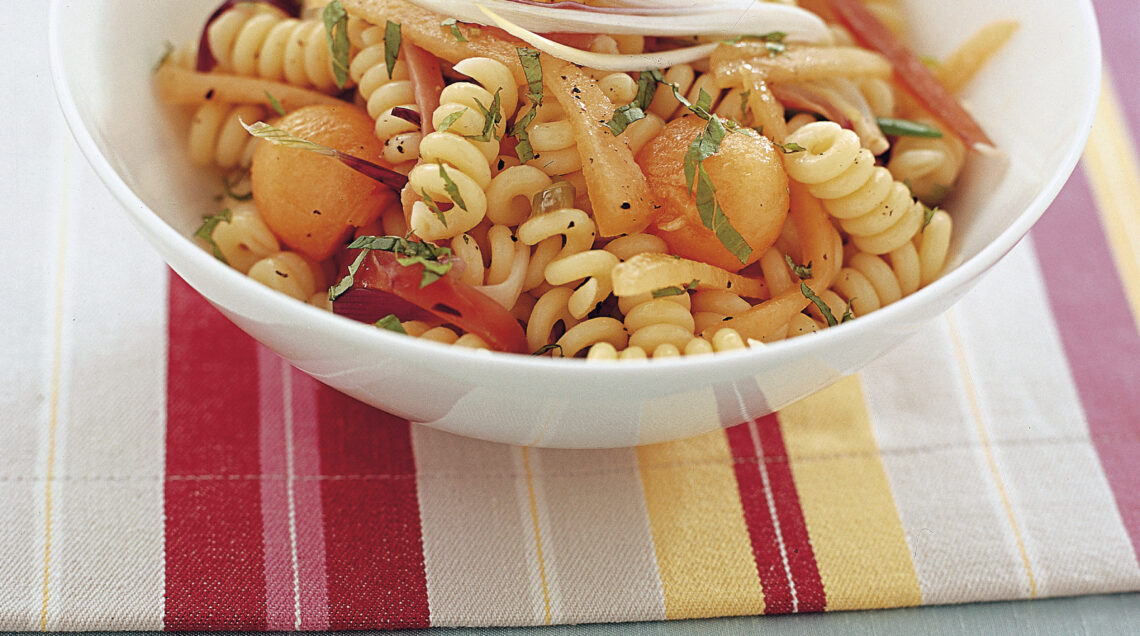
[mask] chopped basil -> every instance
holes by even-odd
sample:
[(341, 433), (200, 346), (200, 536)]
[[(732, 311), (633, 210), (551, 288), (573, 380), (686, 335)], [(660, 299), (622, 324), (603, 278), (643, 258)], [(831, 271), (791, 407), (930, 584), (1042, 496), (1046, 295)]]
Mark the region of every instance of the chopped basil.
[(437, 128), (438, 132), (446, 132), (450, 127), (452, 125), (467, 112), (467, 107), (462, 110), (454, 112), (448, 115), (442, 120)]
[(174, 46), (170, 41), (164, 42), (163, 52), (152, 68), (152, 73), (159, 71), (175, 50)]
[(801, 293), (817, 307), (827, 322), (828, 326), (835, 326), (839, 324), (831, 310), (825, 302), (808, 287), (806, 283), (801, 282), (800, 287)]
[(522, 47), (518, 47), (517, 51), (521, 64), (523, 68), (528, 87), (528, 98), (533, 101), (540, 102), (543, 95), (543, 82), (542, 69), (540, 59), (540, 52), (536, 50)]
[(663, 81), (663, 76), (659, 70), (646, 70), (639, 74), (637, 95), (631, 103), (619, 107), (615, 110), (613, 118), (605, 124), (615, 136), (619, 135), (632, 123), (646, 117), (646, 111), (653, 101), (658, 83)]
[(744, 40), (760, 40), (765, 43), (765, 47), (770, 58), (785, 52), (787, 48), (785, 41), (787, 34), (783, 32), (775, 31), (766, 34), (758, 35), (741, 35), (731, 39), (722, 41), (725, 44), (731, 45), (736, 44)]
[(450, 248), (441, 248), (425, 242), (411, 241), (405, 238), (390, 236), (360, 236), (348, 245), (348, 249), (360, 249), (361, 251), (349, 266), (347, 275), (329, 290), (329, 299), (334, 300), (353, 286), (355, 275), (367, 254), (373, 250), (392, 252), (397, 255), (397, 262), (404, 267), (420, 263), (424, 267), (420, 285), (421, 289), (434, 282), (447, 273), (452, 267), (450, 260), (451, 252)]
[(558, 357), (563, 357), (563, 349), (561, 345), (556, 343), (544, 345), (530, 355), (535, 356), (539, 356), (557, 351)]
[(384, 40), (385, 44), (385, 61), (389, 79), (392, 75), (401, 47), (401, 25), (388, 20), (386, 24)]
[(393, 314), (388, 314), (376, 322), (374, 326), (402, 334), (407, 335), (406, 331), (403, 327), (399, 319)]
[[(751, 94), (751, 90), (747, 90), (740, 93), (740, 121), (741, 123), (745, 122), (748, 118), (749, 106), (749, 102)], [(761, 135), (764, 133), (758, 131)]]
[(240, 193), (234, 192), (233, 188), (244, 180), (249, 174), (248, 169), (234, 174), (232, 178), (223, 176), (222, 181), (225, 194), (225, 197), (238, 201), (244, 201), (251, 200), (253, 196), (251, 191), (244, 193)]
[(904, 119), (885, 117), (877, 117), (876, 121), (880, 129), (885, 135), (896, 136), (907, 136), (929, 138), (941, 138), (944, 134), (937, 128), (927, 124)]
[(925, 204), (922, 204), (924, 216), (923, 223), (920, 229), (920, 232), (924, 231), (931, 221), (933, 217), (939, 208), (926, 206)]
[(468, 209), (462, 197), (457, 185), (450, 177), (446, 171), (443, 163), (439, 164), (439, 173), (444, 182), (446, 192), (454, 204), (465, 211)]
[(285, 110), (280, 103), (269, 91), (265, 91), (266, 96), (272, 109), (280, 116), (287, 115)]
[(852, 308), (852, 304), (854, 299), (854, 297), (847, 301), (842, 315), (839, 321), (841, 323), (846, 322), (855, 318)]
[(794, 142), (790, 142), (785, 144), (781, 144), (772, 140), (773, 145), (781, 149), (785, 154), (789, 154), (806, 151), (807, 149)]
[(476, 98), (475, 103), (484, 118), (484, 126), (480, 135), (467, 135), (466, 138), (476, 141), (483, 142), (487, 142), (498, 138), (496, 134), (498, 124), (502, 121), (503, 117), (501, 109), (501, 96), (502, 88), (500, 87), (495, 94), (490, 108), (486, 107)]
[(725, 248), (742, 262), (746, 263), (749, 256), (752, 252), (752, 248), (732, 225), (725, 215), (721, 206), (715, 196), (716, 190), (703, 164), (698, 169), (698, 175), (696, 193), (696, 203), (702, 222), (706, 228), (712, 230)]
[(423, 201), (439, 220), (443, 226), (447, 227), (447, 220), (443, 212), (435, 201), (425, 192), (421, 192), (420, 194)]
[(542, 103), (543, 93), (542, 70), (538, 51), (533, 49), (518, 47), (517, 52), (524, 71), (528, 86), (527, 98), (531, 103), (531, 108), (520, 118), (515, 122), (510, 134), (517, 139), (516, 153), (521, 163), (525, 163), (535, 158), (534, 152), (529, 140), (529, 136), (526, 129), (537, 115), (537, 109)]
[(785, 260), (791, 272), (799, 278), (802, 279), (808, 279), (812, 278), (812, 264), (810, 261), (805, 265), (799, 265), (794, 262), (790, 255), (785, 254)]
[(348, 61), (350, 49), (350, 44), (347, 29), (348, 15), (338, 0), (333, 0), (323, 9), (322, 18), (324, 23), (327, 43), (332, 62), (334, 77), (338, 88), (344, 88), (348, 80)]
[(449, 18), (441, 21), (441, 26), (449, 27), (452, 34), (458, 42), (468, 42), (467, 38), (463, 35), (458, 26), (458, 20), (455, 18)]
[(212, 237), (213, 232), (219, 224), (223, 222), (228, 223), (232, 221), (232, 213), (228, 208), (215, 215), (203, 217), (203, 223), (195, 233), (194, 236), (203, 240), (210, 245), (212, 253), (218, 260), (229, 265), (217, 244)]
[(696, 290), (700, 280), (694, 279), (683, 287), (675, 286), (671, 286), (657, 289), (652, 291), (651, 294), (653, 298), (658, 298), (683, 295), (687, 291)]

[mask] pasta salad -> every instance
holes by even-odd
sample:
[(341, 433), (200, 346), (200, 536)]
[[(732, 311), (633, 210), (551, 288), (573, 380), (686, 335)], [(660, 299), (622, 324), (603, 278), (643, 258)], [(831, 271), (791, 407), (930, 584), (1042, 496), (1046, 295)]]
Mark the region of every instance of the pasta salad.
[(992, 142), (954, 97), (1016, 31), (1015, 23), (995, 22), (972, 34), (945, 60), (921, 59), (906, 46), (905, 23), (898, 0), (719, 1), (703, 4), (673, 0), (267, 0), (225, 1), (206, 20), (200, 38), (172, 50), (157, 66), (155, 84), (160, 100), (193, 112), (187, 139), (191, 160), (220, 172), (219, 207), (206, 212), (195, 239), (221, 261), (274, 289), (342, 315), (414, 337), (508, 353), (619, 360), (673, 357), (739, 349), (816, 332), (879, 309), (936, 280), (947, 263), (953, 222), (942, 207), (970, 153), (992, 151)]

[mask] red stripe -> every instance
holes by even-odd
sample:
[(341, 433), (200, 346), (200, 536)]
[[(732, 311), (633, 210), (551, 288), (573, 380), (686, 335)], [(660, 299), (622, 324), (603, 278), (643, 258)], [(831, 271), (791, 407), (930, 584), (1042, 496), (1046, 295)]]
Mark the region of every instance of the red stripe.
[(170, 276), (167, 408), (165, 511), (165, 625), (168, 630), (265, 630), (266, 600), (260, 503), (257, 356), (255, 343), (208, 304), (176, 275)]
[(1135, 551), (1140, 556), (1140, 469), (1140, 437), (1137, 433), (1137, 424), (1140, 420), (1140, 336), (1096, 211), (1095, 201), (1083, 170), (1078, 168), (1032, 233), (1053, 313), (1094, 443)]
[(429, 626), (429, 614), (420, 520), (409, 424), (404, 420), (366, 406), (327, 387), (321, 387), (318, 399), (324, 516), (330, 629), (391, 629)]
[[(826, 604), (826, 598), (792, 475), (777, 417), (770, 415), (725, 430), (733, 458), (741, 502), (765, 599), (766, 613), (781, 613), (822, 611)], [(749, 391), (749, 386), (736, 386), (731, 395), (718, 396), (723, 413), (739, 412), (739, 404), (746, 396), (736, 394)]]

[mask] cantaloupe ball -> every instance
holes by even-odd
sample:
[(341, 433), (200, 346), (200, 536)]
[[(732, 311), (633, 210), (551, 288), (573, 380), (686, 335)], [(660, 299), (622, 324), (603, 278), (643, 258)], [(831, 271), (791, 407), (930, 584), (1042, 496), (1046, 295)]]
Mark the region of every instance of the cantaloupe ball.
[(716, 190), (716, 196), (729, 222), (745, 240), (752, 250), (744, 262), (725, 247), (715, 233), (703, 225), (693, 194), (687, 187), (683, 159), (694, 138), (705, 129), (707, 121), (692, 115), (669, 122), (661, 134), (646, 145), (637, 157), (658, 207), (655, 219), (647, 231), (664, 239), (671, 252), (684, 257), (736, 271), (757, 260), (778, 238), (789, 209), (788, 181), (779, 152), (768, 139), (750, 130), (727, 133), (715, 154), (706, 159), (703, 164)]
[[(322, 261), (329, 257), (355, 228), (371, 223), (394, 198), (394, 193), (386, 186), (342, 164), (339, 160), (309, 151), (261, 141), (254, 154), (251, 169), (252, 194), (263, 220), (283, 243), (314, 261)], [(341, 105), (316, 105), (301, 108), (281, 118), (275, 125), (295, 136), (377, 163), (383, 146), (373, 133), (373, 122), (366, 112), (349, 104)]]

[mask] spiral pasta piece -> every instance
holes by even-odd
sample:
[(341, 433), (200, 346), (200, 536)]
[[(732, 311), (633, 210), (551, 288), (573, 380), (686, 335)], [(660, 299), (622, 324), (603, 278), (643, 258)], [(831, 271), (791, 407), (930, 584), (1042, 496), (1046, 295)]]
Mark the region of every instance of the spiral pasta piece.
[(876, 166), (874, 157), (869, 150), (861, 148), (858, 135), (834, 123), (825, 121), (807, 124), (789, 135), (786, 142), (797, 144), (805, 150), (784, 154), (785, 166), (789, 177), (807, 186), (810, 193), (821, 200), (826, 210), (852, 238), (859, 250), (878, 255), (897, 249), (913, 238), (923, 226), (924, 206), (912, 198), (908, 187), (895, 180), (885, 167)]
[(221, 72), (285, 82), (296, 86), (313, 88), (325, 92), (336, 92), (338, 88), (327, 43), (324, 23), (318, 19), (301, 20), (288, 17), (278, 10), (267, 5), (254, 3), (241, 3), (228, 10), (207, 28), (207, 42)]
[[(424, 136), (420, 142), (420, 160), (409, 174), (408, 188), (423, 199), (413, 203), (409, 219), (410, 228), (423, 239), (432, 241), (452, 238), (474, 227), (484, 218), (487, 208), (486, 190), (490, 184), (492, 163), (498, 160), (499, 142), (507, 118), (514, 113), (515, 101), (504, 96), (517, 96), (518, 88), (509, 69), (500, 62), (487, 58), (469, 58), (456, 65), (455, 69), (479, 82), (459, 82), (448, 85), (440, 95), (440, 105), (431, 116), (436, 131)], [(489, 112), (497, 97), (500, 104), (501, 121), (491, 126), (491, 137), (485, 141), (477, 138), (485, 133)], [(446, 211), (433, 202), (443, 202), (449, 207)], [(434, 211), (427, 198), (435, 205)]]
[(419, 144), (422, 137), (420, 126), (414, 123), (393, 115), (393, 108), (400, 107), (419, 113), (419, 108), (415, 100), (414, 86), (410, 80), (405, 61), (398, 58), (390, 75), (387, 68), (383, 27), (371, 27), (360, 35), (364, 45), (351, 61), (349, 68), (349, 76), (357, 85), (357, 91), (364, 103), (369, 114), (375, 121), (374, 133), (384, 144), (383, 158), (390, 164), (397, 167), (407, 164), (402, 171), (406, 173), (419, 154)]
[(258, 105), (236, 105), (217, 102), (206, 102), (196, 110), (190, 125), (188, 137), (188, 147), (191, 160), (198, 165), (212, 165), (226, 170), (249, 166), (257, 139), (248, 134), (241, 124), (242, 120), (249, 123), (265, 119), (266, 110)]
[(584, 317), (612, 292), (611, 270), (619, 261), (618, 257), (608, 251), (590, 248), (596, 235), (596, 227), (593, 220), (581, 209), (567, 208), (532, 217), (518, 227), (518, 240), (530, 246), (562, 234), (565, 238), (563, 249), (545, 266), (544, 277), (549, 284), (557, 286), (578, 283), (568, 301), (570, 314), (579, 319)]
[(234, 201), (229, 204), (230, 220), (218, 222), (211, 233), (211, 240), (230, 266), (245, 274), (259, 261), (279, 251), (280, 247), (278, 240), (262, 219), (253, 200), (247, 201)]
[(327, 298), (327, 282), (323, 271), (320, 266), (297, 253), (289, 251), (281, 251), (270, 255), (256, 262), (247, 273), (249, 277), (267, 286), (304, 302), (319, 301), (321, 297)]
[[(955, 183), (965, 161), (966, 149), (962, 141), (944, 129), (942, 137), (934, 138), (911, 136), (901, 137), (895, 142), (887, 167), (895, 179), (908, 185), (915, 197), (929, 205), (936, 205), (944, 199)], [(938, 123), (929, 118), (916, 118), (922, 123), (942, 128)]]

